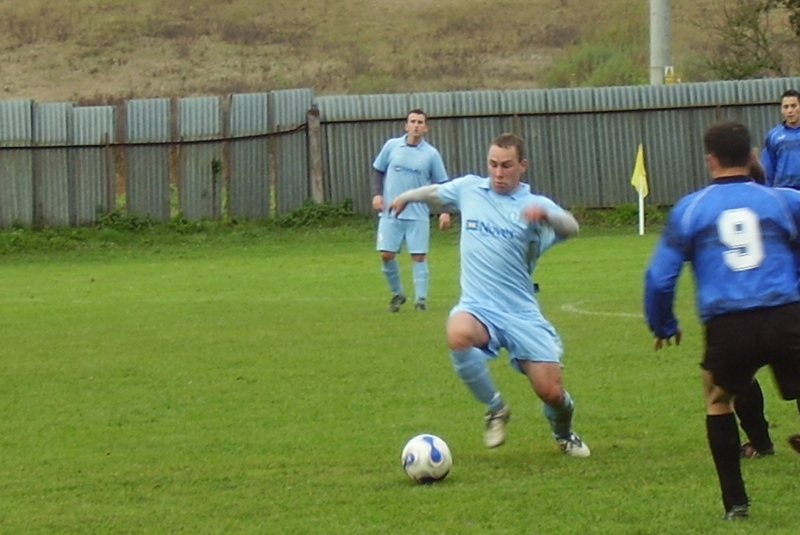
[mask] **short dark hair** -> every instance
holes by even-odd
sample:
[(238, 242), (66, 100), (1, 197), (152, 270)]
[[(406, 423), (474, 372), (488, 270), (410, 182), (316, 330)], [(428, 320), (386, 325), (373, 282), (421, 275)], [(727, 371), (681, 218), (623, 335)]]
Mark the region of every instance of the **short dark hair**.
[(414, 108), (409, 111), (406, 116), (406, 120), (408, 120), (409, 116), (412, 114), (418, 114), (423, 116), (426, 120), (427, 122), (427, 115), (422, 109), (418, 108)]
[(781, 102), (784, 98), (789, 97), (794, 97), (800, 100), (800, 92), (794, 89), (787, 89), (781, 96)]
[(515, 134), (511, 133), (503, 133), (495, 138), (490, 145), (505, 148), (515, 148), (518, 157), (518, 161), (522, 161), (525, 160), (524, 140)]
[(751, 159), (751, 134), (745, 125), (736, 121), (723, 121), (711, 125), (706, 131), (704, 137), (704, 147), (706, 153), (715, 156), (723, 167), (749, 167)]

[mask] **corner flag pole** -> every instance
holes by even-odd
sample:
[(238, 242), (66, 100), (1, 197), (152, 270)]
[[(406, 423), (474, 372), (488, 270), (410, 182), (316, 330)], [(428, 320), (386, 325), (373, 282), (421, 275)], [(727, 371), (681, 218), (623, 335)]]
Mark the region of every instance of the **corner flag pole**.
[(644, 198), (648, 195), (649, 191), (647, 180), (645, 167), (643, 145), (639, 143), (635, 164), (631, 180), (631, 184), (638, 193), (638, 209), (639, 231), (639, 236), (644, 235), (645, 229), (645, 219)]
[(639, 232), (640, 237), (645, 234), (644, 199), (644, 198), (640, 192), (638, 198), (638, 214)]

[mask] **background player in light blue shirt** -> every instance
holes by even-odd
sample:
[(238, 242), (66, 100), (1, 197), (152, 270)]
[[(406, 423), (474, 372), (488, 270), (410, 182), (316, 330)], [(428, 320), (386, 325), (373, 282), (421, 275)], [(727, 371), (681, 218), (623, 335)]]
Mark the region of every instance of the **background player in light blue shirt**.
[[(430, 210), (426, 204), (414, 203), (399, 217), (388, 217), (387, 208), (389, 202), (405, 191), (425, 185), (445, 182), (448, 178), (442, 158), (438, 150), (425, 140), (424, 136), (428, 129), (426, 114), (420, 109), (413, 109), (407, 115), (404, 136), (388, 140), (383, 146), (373, 163), (374, 174), (372, 207), (379, 212), (379, 218), (376, 248), (380, 253), (382, 270), (392, 294), (388, 311), (397, 313), (406, 300), (396, 256), (405, 242), (412, 260), (412, 272), (415, 295), (415, 310), (427, 310), (427, 300), (429, 281), (429, 273), (426, 257), (429, 248)], [(450, 215), (444, 211), (439, 218), (439, 227), (443, 230), (450, 226)]]
[(705, 351), (701, 365), (706, 403), (706, 423), (707, 437), (721, 488), (725, 519), (747, 518), (749, 502), (741, 472), (738, 428), (733, 411), (733, 397), (747, 390), (758, 369), (769, 364), (784, 399), (797, 399), (800, 394), (800, 292), (798, 288), (797, 251), (800, 246), (800, 192), (782, 188), (770, 188), (755, 183), (748, 174), (755, 159), (751, 151), (751, 138), (746, 126), (736, 122), (723, 122), (711, 126), (704, 135), (706, 165), (713, 180), (712, 184), (679, 200), (673, 208), (646, 272), (644, 287), (644, 305), (647, 323), (655, 337), (655, 350), (681, 341), (681, 331), (673, 310), (676, 283), (684, 262), (690, 262), (694, 274), (697, 311), (704, 325)]
[(546, 197), (532, 194), (528, 185), (519, 181), (527, 168), (523, 140), (514, 134), (502, 134), (491, 143), (487, 158), (489, 177), (465, 176), (444, 184), (423, 187), (403, 193), (390, 204), (390, 213), (401, 215), (413, 201), (451, 205), (461, 212), (460, 275), (461, 297), (450, 313), (445, 334), (455, 372), (476, 398), (486, 406), (484, 443), (491, 448), (504, 444), (510, 411), (489, 375), (487, 359), (496, 357), (502, 348), (506, 348), (511, 366), (527, 376), (535, 393), (544, 403), (543, 410), (561, 451), (570, 456), (586, 457), (590, 455), (589, 448), (572, 429), (573, 401), (562, 385), (561, 361), (562, 341), (552, 325), (542, 314), (535, 296), (531, 276), (540, 256), (557, 241), (578, 234), (579, 227), (574, 217)]

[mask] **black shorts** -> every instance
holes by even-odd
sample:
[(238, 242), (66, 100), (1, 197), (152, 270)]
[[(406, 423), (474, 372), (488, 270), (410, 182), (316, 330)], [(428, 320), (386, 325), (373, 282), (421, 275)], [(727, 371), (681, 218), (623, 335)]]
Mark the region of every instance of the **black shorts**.
[(705, 327), (706, 350), (701, 367), (711, 372), (714, 383), (733, 395), (741, 394), (747, 387), (758, 369), (764, 366), (770, 366), (782, 397), (787, 400), (800, 398), (800, 302), (787, 305), (757, 309), (718, 316), (708, 321)]

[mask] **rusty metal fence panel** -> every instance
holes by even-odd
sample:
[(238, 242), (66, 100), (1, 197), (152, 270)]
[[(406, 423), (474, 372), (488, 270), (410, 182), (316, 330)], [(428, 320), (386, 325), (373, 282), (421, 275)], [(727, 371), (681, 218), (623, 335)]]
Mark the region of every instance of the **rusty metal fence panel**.
[(221, 99), (217, 97), (197, 97), (180, 99), (178, 103), (178, 124), (180, 145), (179, 172), (178, 182), (180, 210), (183, 217), (191, 221), (203, 219), (219, 219), (221, 214), (222, 196), (223, 157), (222, 150), (222, 112)]
[(0, 225), (7, 227), (14, 225), (31, 226), (34, 218), (33, 161), (33, 112), (34, 102), (30, 100), (0, 102)]
[(34, 153), (34, 222), (41, 226), (65, 226), (75, 223), (72, 215), (74, 208), (74, 185), (70, 183), (72, 178), (70, 156), (67, 146), (71, 141), (71, 124), (73, 103), (47, 103), (34, 105), (34, 143), (38, 149)]
[[(119, 205), (114, 195), (124, 191), (126, 212), (165, 221), (179, 213), (190, 219), (234, 217), (261, 218), (285, 214), (314, 198), (339, 204), (349, 200), (357, 213), (371, 213), (371, 163), (382, 145), (390, 137), (402, 135), (406, 113), (413, 108), (425, 109), (430, 122), (428, 140), (440, 150), (451, 178), (468, 173), (485, 174), (487, 144), (497, 135), (511, 130), (525, 137), (529, 165), (526, 177), (535, 191), (547, 194), (566, 206), (609, 207), (636, 202), (629, 180), (638, 143), (644, 145), (650, 193), (647, 203), (671, 204), (680, 196), (707, 183), (701, 136), (707, 125), (723, 118), (737, 118), (750, 126), (756, 145), (761, 145), (765, 132), (781, 120), (777, 101), (785, 88), (800, 87), (800, 78), (653, 86), (341, 96), (315, 98), (310, 89), (225, 97), (131, 100), (118, 107), (81, 108), (68, 103), (38, 104), (28, 100), (0, 102), (0, 225), (89, 225)], [(309, 109), (319, 118), (319, 137), (309, 142)], [(309, 147), (313, 145), (315, 161), (312, 175)]]
[(74, 156), (72, 163), (75, 205), (74, 216), (74, 225), (90, 225), (97, 221), (98, 217), (115, 209), (115, 155), (113, 145), (116, 141), (115, 134), (115, 108), (111, 106), (72, 108)]
[(277, 214), (285, 214), (302, 206), (310, 197), (308, 155), (308, 143), (306, 129), (307, 111), (312, 107), (313, 93), (308, 89), (276, 91), (271, 93), (272, 128), (278, 135), (269, 137), (275, 159), (275, 202)]
[(525, 137), (529, 161), (528, 179), (535, 190), (551, 196), (566, 206), (611, 207), (636, 201), (635, 191), (630, 187), (630, 177), (638, 144), (644, 145), (651, 193), (648, 203), (670, 204), (683, 194), (703, 186), (708, 181), (702, 157), (702, 133), (709, 124), (723, 118), (739, 118), (751, 127), (755, 144), (760, 144), (766, 130), (779, 120), (776, 102), (786, 87), (800, 87), (800, 78), (775, 81), (753, 81), (605, 88), (459, 92), (450, 93), (320, 97), (315, 100), (323, 123), (326, 196), (335, 203), (350, 198), (359, 214), (371, 212), (369, 180), (372, 160), (386, 138), (402, 134), (402, 123), (409, 108), (422, 107), (428, 114), (431, 126), (427, 139), (441, 151), (450, 175), (486, 174), (485, 154), (488, 143), (498, 134), (510, 130)]
[(268, 146), (269, 120), (268, 93), (233, 95), (231, 99), (229, 118), (229, 136), (230, 134), (228, 205), (229, 215), (234, 218), (257, 219), (270, 217), (271, 212), (270, 193), (271, 189), (270, 172), (271, 159)]
[(126, 208), (129, 213), (144, 216), (148, 216), (158, 221), (167, 221), (171, 218), (170, 203), (170, 156), (168, 143), (172, 137), (172, 116), (170, 99), (162, 98), (158, 99), (132, 100), (125, 103), (125, 129), (124, 134), (125, 152)]

